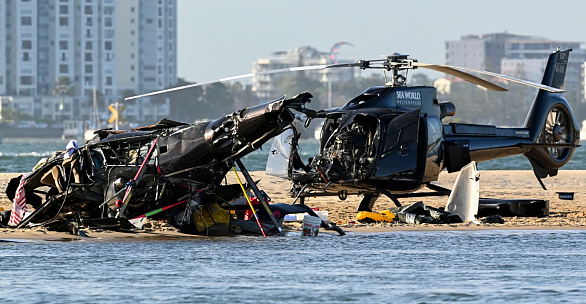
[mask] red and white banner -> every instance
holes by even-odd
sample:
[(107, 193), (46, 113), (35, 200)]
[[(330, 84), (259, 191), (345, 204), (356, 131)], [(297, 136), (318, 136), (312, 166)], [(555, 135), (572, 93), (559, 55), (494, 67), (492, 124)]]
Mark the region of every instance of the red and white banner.
[(21, 178), (19, 185), (16, 191), (11, 212), (11, 216), (8, 225), (11, 226), (16, 226), (20, 223), (23, 218), (26, 208), (26, 201), (24, 187), (25, 179), (30, 173), (28, 174), (24, 174)]

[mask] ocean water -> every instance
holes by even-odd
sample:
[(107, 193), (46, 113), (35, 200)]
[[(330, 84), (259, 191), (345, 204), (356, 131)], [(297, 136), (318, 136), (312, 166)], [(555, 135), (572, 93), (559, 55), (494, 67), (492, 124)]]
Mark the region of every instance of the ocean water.
[[(41, 158), (52, 156), (55, 151), (64, 151), (67, 141), (55, 139), (13, 138), (4, 138), (0, 146), (0, 172), (29, 172), (37, 163)], [(524, 156), (519, 155), (501, 159), (478, 163), (479, 170), (531, 170), (532, 168), (529, 162)], [(246, 156), (243, 160), (243, 162), (249, 171), (265, 171), (266, 163), (272, 141), (269, 141), (263, 148), (255, 151)], [(563, 168), (563, 170), (582, 170), (586, 169), (586, 149), (579, 147), (576, 150), (571, 160)], [(301, 157), (305, 160), (318, 154), (319, 146), (317, 140), (302, 140), (300, 143), (300, 149)]]
[(262, 237), (205, 238), (192, 240), (154, 241), (82, 241), (62, 242), (0, 243), (0, 285), (2, 303), (106, 303), (119, 302), (152, 303), (415, 303), (463, 302), (474, 303), (583, 303), (586, 296), (586, 234), (582, 231), (478, 231), (474, 232), (394, 232), (375, 234), (351, 234), (341, 237), (323, 233), (316, 238), (301, 237), (297, 232), (284, 237)]

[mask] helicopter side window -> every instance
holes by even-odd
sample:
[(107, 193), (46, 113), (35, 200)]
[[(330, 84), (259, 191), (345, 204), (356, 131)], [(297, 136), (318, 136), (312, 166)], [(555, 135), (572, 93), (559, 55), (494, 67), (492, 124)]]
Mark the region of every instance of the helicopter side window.
[(349, 102), (349, 105), (350, 107), (364, 103), (373, 99), (379, 96), (378, 94), (374, 95), (360, 95), (355, 98)]
[(371, 88), (348, 102), (349, 107), (352, 107), (367, 102), (376, 98), (380, 96), (386, 90), (379, 88), (373, 89)]

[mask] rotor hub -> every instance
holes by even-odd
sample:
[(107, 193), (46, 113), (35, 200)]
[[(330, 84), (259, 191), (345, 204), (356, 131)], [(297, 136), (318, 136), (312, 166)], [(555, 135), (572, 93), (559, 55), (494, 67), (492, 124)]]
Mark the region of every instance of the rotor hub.
[(563, 137), (563, 130), (560, 124), (556, 124), (553, 128), (553, 137), (555, 142), (559, 142)]

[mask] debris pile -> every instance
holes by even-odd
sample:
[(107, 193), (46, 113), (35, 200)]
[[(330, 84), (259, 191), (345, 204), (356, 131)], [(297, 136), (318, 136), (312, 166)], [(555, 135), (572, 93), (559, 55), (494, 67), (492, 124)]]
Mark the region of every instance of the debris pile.
[[(77, 235), (82, 227), (126, 231), (142, 229), (149, 219), (160, 220), (184, 233), (210, 235), (226, 235), (234, 233), (261, 233), (265, 235), (282, 234), (281, 222), (286, 214), (307, 212), (311, 215), (316, 215), (309, 207), (280, 204), (269, 204), (270, 198), (261, 192), (240, 160), (245, 155), (257, 149), (270, 139), (290, 127), (295, 117), (291, 111), (307, 112), (304, 105), (310, 101), (311, 94), (303, 93), (288, 99), (284, 97), (274, 101), (241, 110), (212, 121), (187, 124), (164, 119), (154, 125), (126, 131), (100, 130), (84, 146), (71, 141), (64, 151), (57, 151), (52, 157), (41, 160), (31, 172), (11, 180), (6, 190), (7, 197), (14, 202), (10, 215), (2, 213), (0, 224), (18, 228), (41, 226), (51, 230), (68, 231)], [(228, 185), (225, 176), (232, 171), (238, 176), (237, 165), (246, 181)], [(322, 221), (322, 228), (340, 230)], [(27, 205), (33, 206), (34, 212), (26, 211)], [(246, 216), (246, 210), (252, 211), (252, 216)]]
[(418, 202), (404, 206), (392, 208), (388, 210), (381, 211), (380, 213), (368, 212), (358, 212), (357, 219), (361, 222), (365, 223), (384, 222), (396, 222), (408, 224), (422, 224), (426, 223), (431, 224), (441, 224), (462, 223), (462, 219), (457, 215), (446, 211), (442, 208), (436, 208), (425, 206), (423, 202)]

